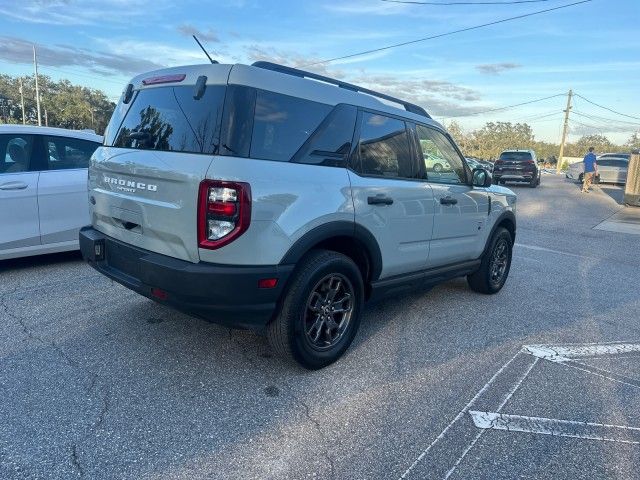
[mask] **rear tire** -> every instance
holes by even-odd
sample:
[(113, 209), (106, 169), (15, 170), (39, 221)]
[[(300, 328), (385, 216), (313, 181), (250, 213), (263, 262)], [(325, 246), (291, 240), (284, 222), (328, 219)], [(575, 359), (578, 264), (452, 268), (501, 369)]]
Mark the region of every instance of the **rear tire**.
[(581, 183), (585, 182), (584, 181), (584, 175), (585, 174), (581, 173), (578, 178), (578, 182)]
[(512, 257), (513, 240), (509, 231), (502, 227), (498, 227), (495, 232), (492, 238), (488, 249), (482, 258), (480, 268), (475, 272), (467, 276), (467, 281), (471, 289), (477, 292), (485, 294), (494, 294), (501, 290), (509, 274)]
[(307, 369), (320, 369), (334, 362), (343, 355), (353, 340), (358, 330), (364, 297), (364, 288), (362, 276), (356, 264), (348, 257), (336, 252), (324, 250), (315, 250), (308, 253), (299, 263), (291, 279), (282, 301), (277, 317), (267, 327), (267, 338), (275, 352), (281, 356), (292, 359)]

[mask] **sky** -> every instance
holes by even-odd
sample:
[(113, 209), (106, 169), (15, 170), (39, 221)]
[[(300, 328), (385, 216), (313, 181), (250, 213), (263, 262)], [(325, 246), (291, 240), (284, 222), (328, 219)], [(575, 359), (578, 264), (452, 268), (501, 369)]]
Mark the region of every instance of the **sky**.
[[(153, 0), (0, 0), (0, 74), (33, 75), (32, 44), (37, 46), (40, 72), (55, 79), (66, 78), (74, 83), (101, 89), (115, 102), (130, 78), (143, 72), (169, 66), (208, 62), (191, 37), (195, 32), (210, 53), (220, 63), (248, 63), (258, 60), (271, 60), (333, 76), (420, 104), (436, 119), (447, 123), (454, 119), (467, 131), (491, 121), (528, 122), (539, 140), (559, 142), (568, 89), (575, 91), (570, 120), (569, 141), (585, 134), (600, 133), (621, 144), (640, 128), (640, 36), (638, 32), (640, 0), (595, 0), (546, 13), (328, 63), (316, 63), (329, 59), (449, 32), (572, 3), (578, 0), (539, 0), (499, 5), (442, 5), (456, 0), (433, 0), (440, 5), (389, 2), (381, 0), (287, 0), (273, 1), (239, 0), (196, 1)], [(494, 112), (488, 110), (553, 96), (546, 100)], [(615, 113), (593, 105), (588, 100), (620, 113)]]

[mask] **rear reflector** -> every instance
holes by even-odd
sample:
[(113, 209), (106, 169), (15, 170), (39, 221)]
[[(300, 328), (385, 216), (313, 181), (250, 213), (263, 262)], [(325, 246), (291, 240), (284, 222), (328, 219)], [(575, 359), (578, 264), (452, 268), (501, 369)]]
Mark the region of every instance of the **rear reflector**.
[(266, 279), (260, 279), (258, 282), (258, 287), (262, 289), (268, 289), (275, 288), (277, 284), (278, 279), (276, 278), (270, 278)]
[(181, 82), (186, 78), (186, 74), (171, 74), (173, 75), (168, 75), (152, 77), (143, 80), (142, 82), (144, 86), (150, 85), (166, 83), (170, 83)]
[(156, 298), (162, 300), (166, 300), (168, 297), (168, 292), (158, 288), (152, 288), (151, 291), (151, 295)]

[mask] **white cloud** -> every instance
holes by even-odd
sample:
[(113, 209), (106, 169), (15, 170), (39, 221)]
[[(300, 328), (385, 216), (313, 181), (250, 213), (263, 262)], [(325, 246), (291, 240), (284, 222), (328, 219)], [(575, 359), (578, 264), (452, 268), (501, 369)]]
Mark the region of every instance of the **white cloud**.
[(168, 0), (88, 0), (80, 2), (76, 0), (22, 0), (13, 2), (11, 6), (0, 6), (0, 16), (23, 22), (67, 26), (98, 25), (107, 21), (119, 24), (131, 23), (132, 18), (147, 18), (161, 15), (173, 4)]

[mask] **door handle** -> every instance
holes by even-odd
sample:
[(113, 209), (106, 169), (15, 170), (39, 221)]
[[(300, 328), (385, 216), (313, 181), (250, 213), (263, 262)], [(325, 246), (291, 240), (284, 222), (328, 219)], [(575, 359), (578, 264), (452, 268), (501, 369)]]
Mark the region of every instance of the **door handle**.
[(15, 182), (8, 182), (0, 185), (0, 190), (22, 190), (27, 188), (28, 184), (27, 183), (14, 181)]
[(447, 197), (441, 197), (440, 200), (440, 204), (445, 205), (454, 205), (458, 203), (458, 201), (457, 199), (450, 196), (445, 196)]
[(373, 196), (369, 196), (367, 199), (368, 204), (373, 205), (389, 205), (393, 204), (393, 199), (390, 197), (380, 194), (379, 195)]

